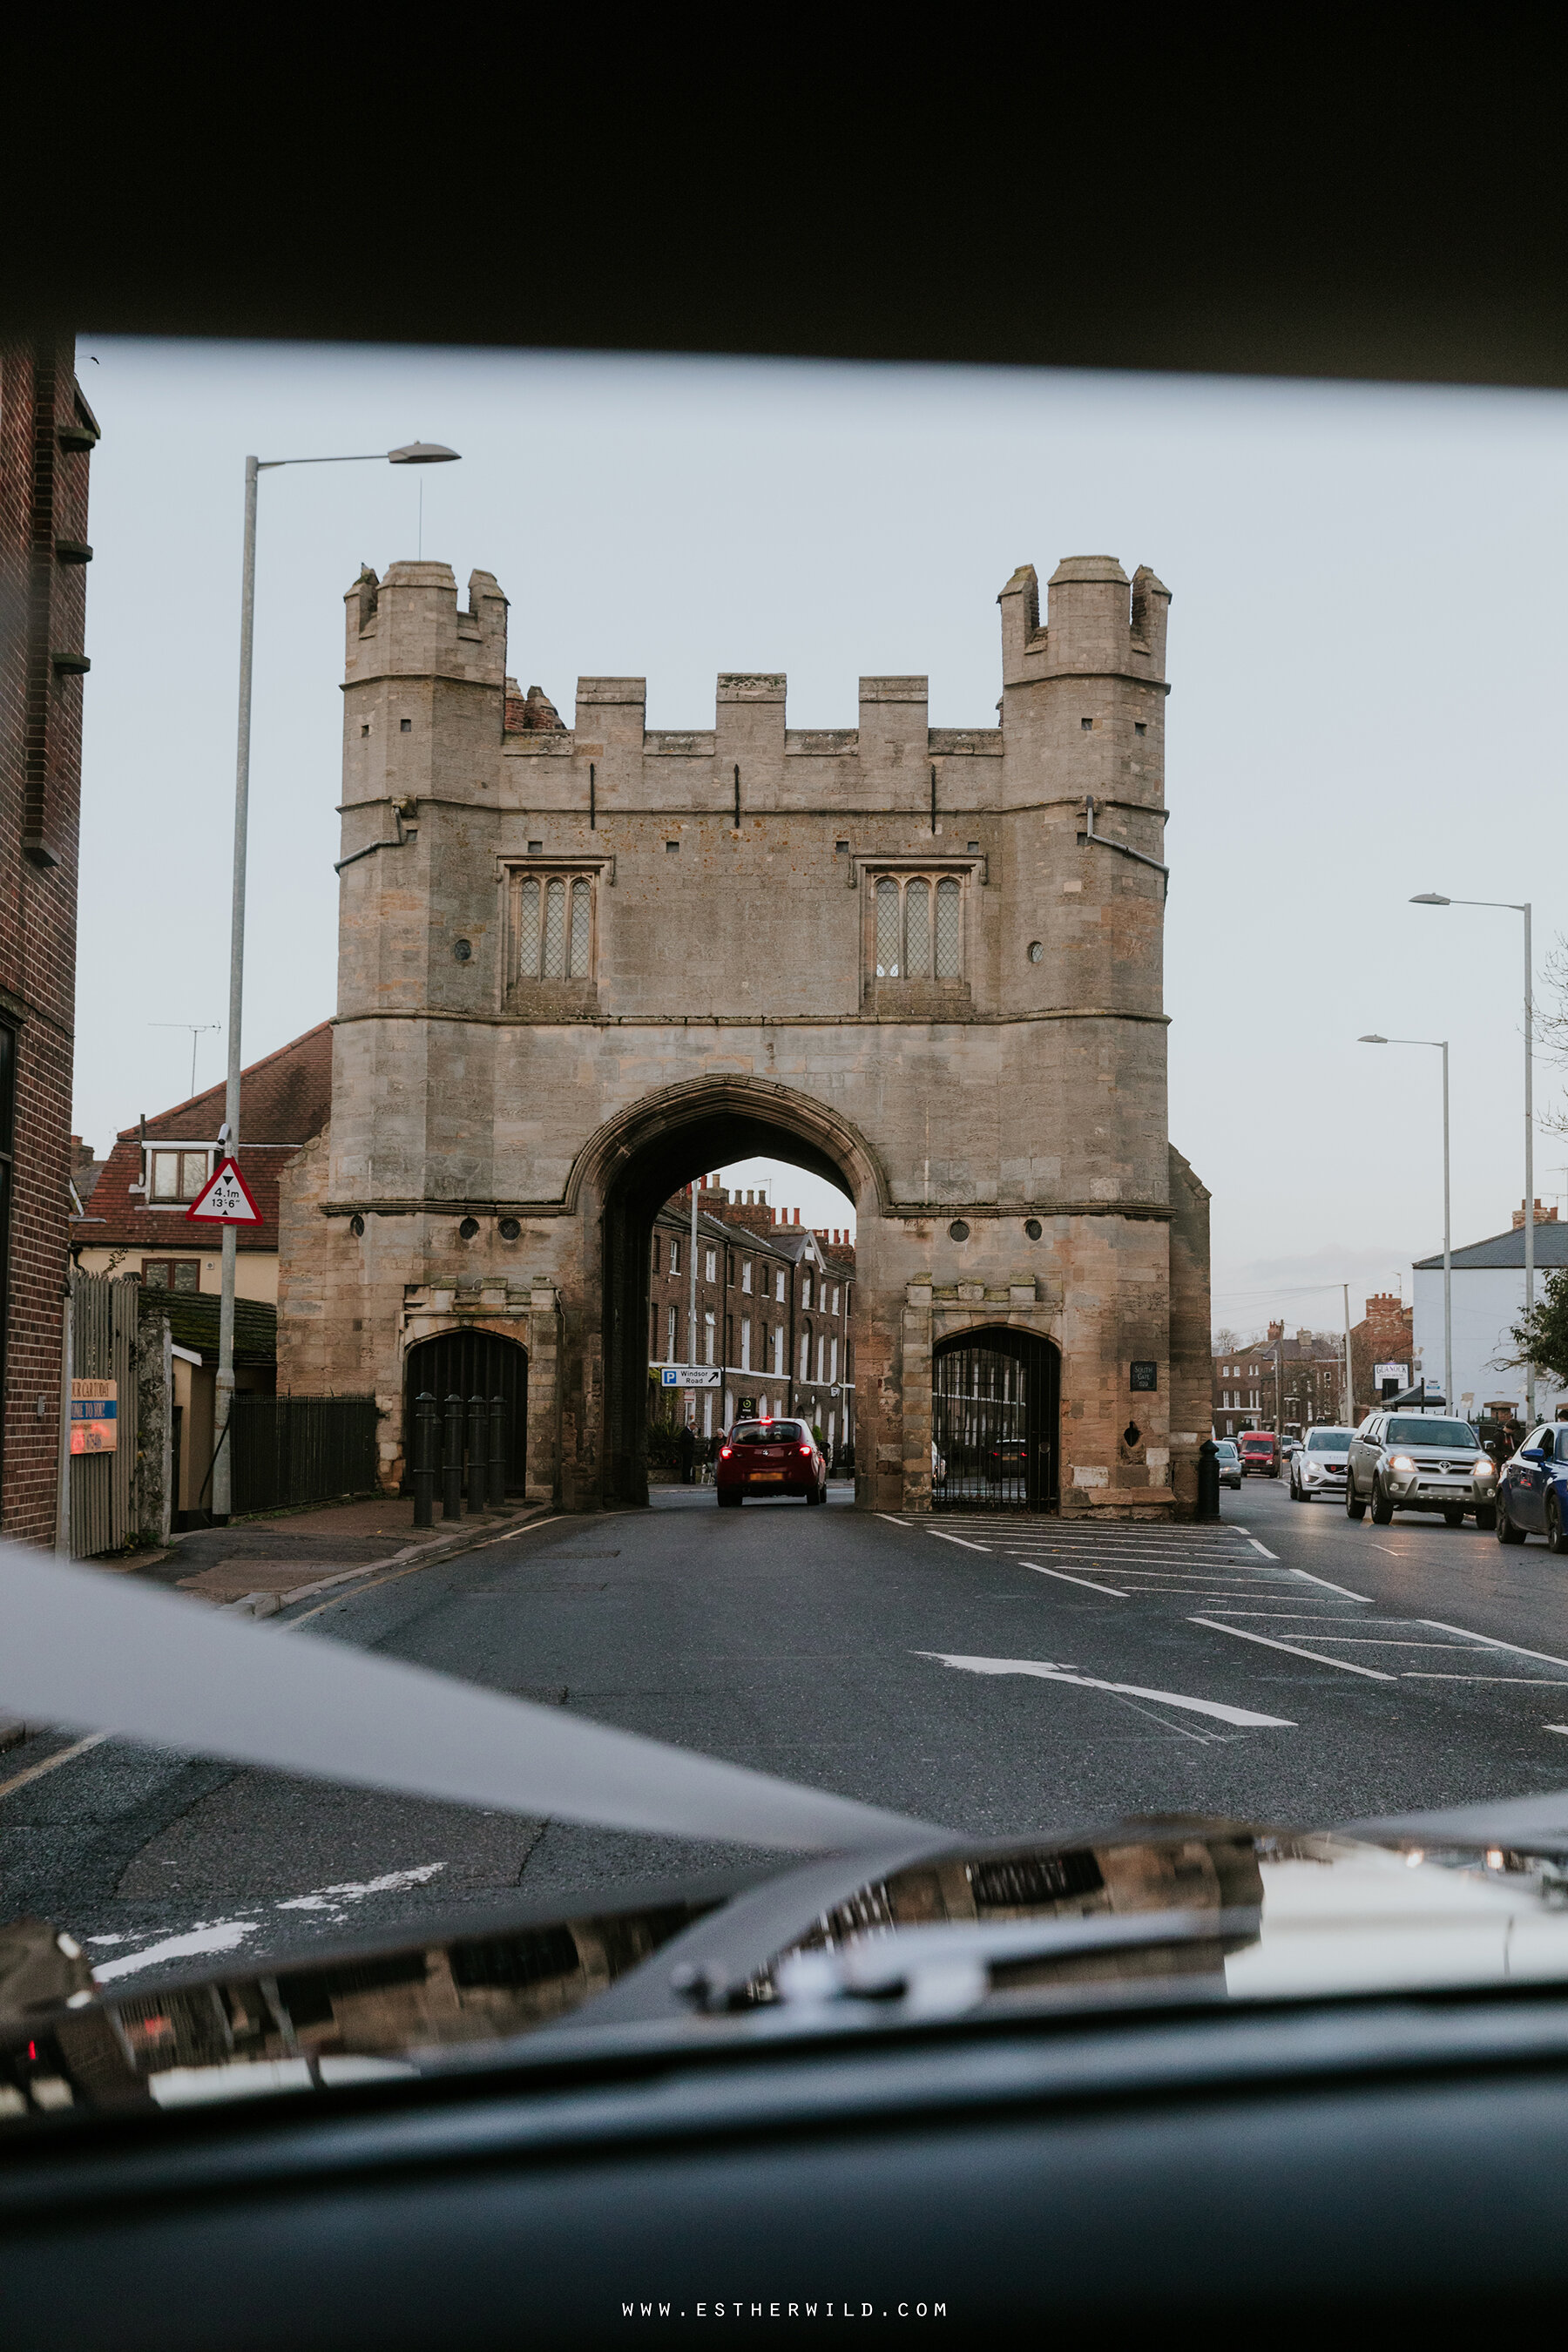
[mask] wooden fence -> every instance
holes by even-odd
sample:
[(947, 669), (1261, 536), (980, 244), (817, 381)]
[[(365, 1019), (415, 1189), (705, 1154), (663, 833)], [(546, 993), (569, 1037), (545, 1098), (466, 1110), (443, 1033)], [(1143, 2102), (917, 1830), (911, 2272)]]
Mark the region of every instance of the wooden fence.
[(117, 1387), (116, 1450), (71, 1455), (69, 1466), (70, 1549), (74, 1556), (86, 1559), (121, 1548), (135, 1528), (134, 1495), (138, 1456), (136, 1353), (139, 1278), (85, 1275), (78, 1270), (72, 1277), (72, 1379), (112, 1380)]

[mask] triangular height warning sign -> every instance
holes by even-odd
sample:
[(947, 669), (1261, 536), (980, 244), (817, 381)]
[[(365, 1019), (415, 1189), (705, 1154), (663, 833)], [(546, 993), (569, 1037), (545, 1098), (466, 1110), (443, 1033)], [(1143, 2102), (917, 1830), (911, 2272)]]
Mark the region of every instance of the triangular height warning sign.
[(220, 1161), (206, 1186), (186, 1213), (186, 1222), (210, 1222), (224, 1224), (260, 1224), (262, 1218), (235, 1159), (226, 1157)]

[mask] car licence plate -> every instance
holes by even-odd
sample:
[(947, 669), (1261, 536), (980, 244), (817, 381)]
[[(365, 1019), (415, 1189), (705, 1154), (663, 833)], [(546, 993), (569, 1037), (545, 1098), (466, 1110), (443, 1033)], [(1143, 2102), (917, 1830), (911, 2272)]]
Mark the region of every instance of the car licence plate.
[(781, 1469), (775, 1470), (753, 1470), (749, 1474), (754, 1482), (783, 1481), (785, 1473)]

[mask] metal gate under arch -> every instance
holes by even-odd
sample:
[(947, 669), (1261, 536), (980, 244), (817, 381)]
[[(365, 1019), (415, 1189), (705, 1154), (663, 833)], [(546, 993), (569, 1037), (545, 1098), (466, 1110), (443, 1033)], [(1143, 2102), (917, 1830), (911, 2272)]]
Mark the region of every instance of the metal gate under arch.
[(528, 1367), (527, 1350), (518, 1342), (478, 1328), (444, 1333), (414, 1344), (405, 1360), (404, 1444), (405, 1465), (413, 1465), (414, 1401), (425, 1391), (435, 1396), (438, 1411), (437, 1475), (442, 1468), (446, 1400), (454, 1391), (464, 1399), (466, 1432), (468, 1404), (477, 1393), (489, 1404), (498, 1393), (505, 1400), (504, 1428), (507, 1439), (503, 1475), (504, 1492), (513, 1496), (525, 1492)]
[(936, 1510), (1048, 1510), (1057, 1507), (1060, 1357), (1050, 1340), (1000, 1327), (971, 1331), (937, 1344), (932, 1359), (932, 1507)]

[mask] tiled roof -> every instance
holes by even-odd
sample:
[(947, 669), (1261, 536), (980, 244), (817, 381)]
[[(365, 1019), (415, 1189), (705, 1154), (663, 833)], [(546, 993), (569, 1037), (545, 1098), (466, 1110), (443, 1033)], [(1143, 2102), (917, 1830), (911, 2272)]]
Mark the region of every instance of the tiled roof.
[[(1524, 1231), (1522, 1226), (1451, 1252), (1451, 1265), (1455, 1270), (1524, 1268)], [(1538, 1222), (1535, 1226), (1534, 1261), (1538, 1267), (1552, 1268), (1568, 1265), (1568, 1222)], [(1440, 1252), (1414, 1263), (1416, 1270), (1441, 1270), (1444, 1260)]]
[[(279, 1181), (295, 1152), (326, 1125), (331, 1110), (331, 1028), (326, 1022), (242, 1072), (239, 1162), (261, 1215), (261, 1223), (236, 1229), (241, 1251), (277, 1252)], [(188, 1223), (184, 1207), (144, 1208), (128, 1188), (140, 1173), (139, 1127), (122, 1129), (95, 1184), (83, 1218), (72, 1221), (71, 1238), (77, 1246), (129, 1249), (139, 1254), (216, 1245), (221, 1227)], [(214, 1142), (224, 1118), (225, 1088), (218, 1085), (145, 1121), (148, 1141)]]
[[(142, 1314), (162, 1314), (169, 1321), (173, 1343), (200, 1354), (206, 1363), (217, 1361), (220, 1297), (216, 1293), (189, 1293), (143, 1287), (140, 1303)], [(276, 1360), (277, 1308), (272, 1303), (238, 1297), (235, 1300), (235, 1362), (241, 1367), (273, 1365)]]

